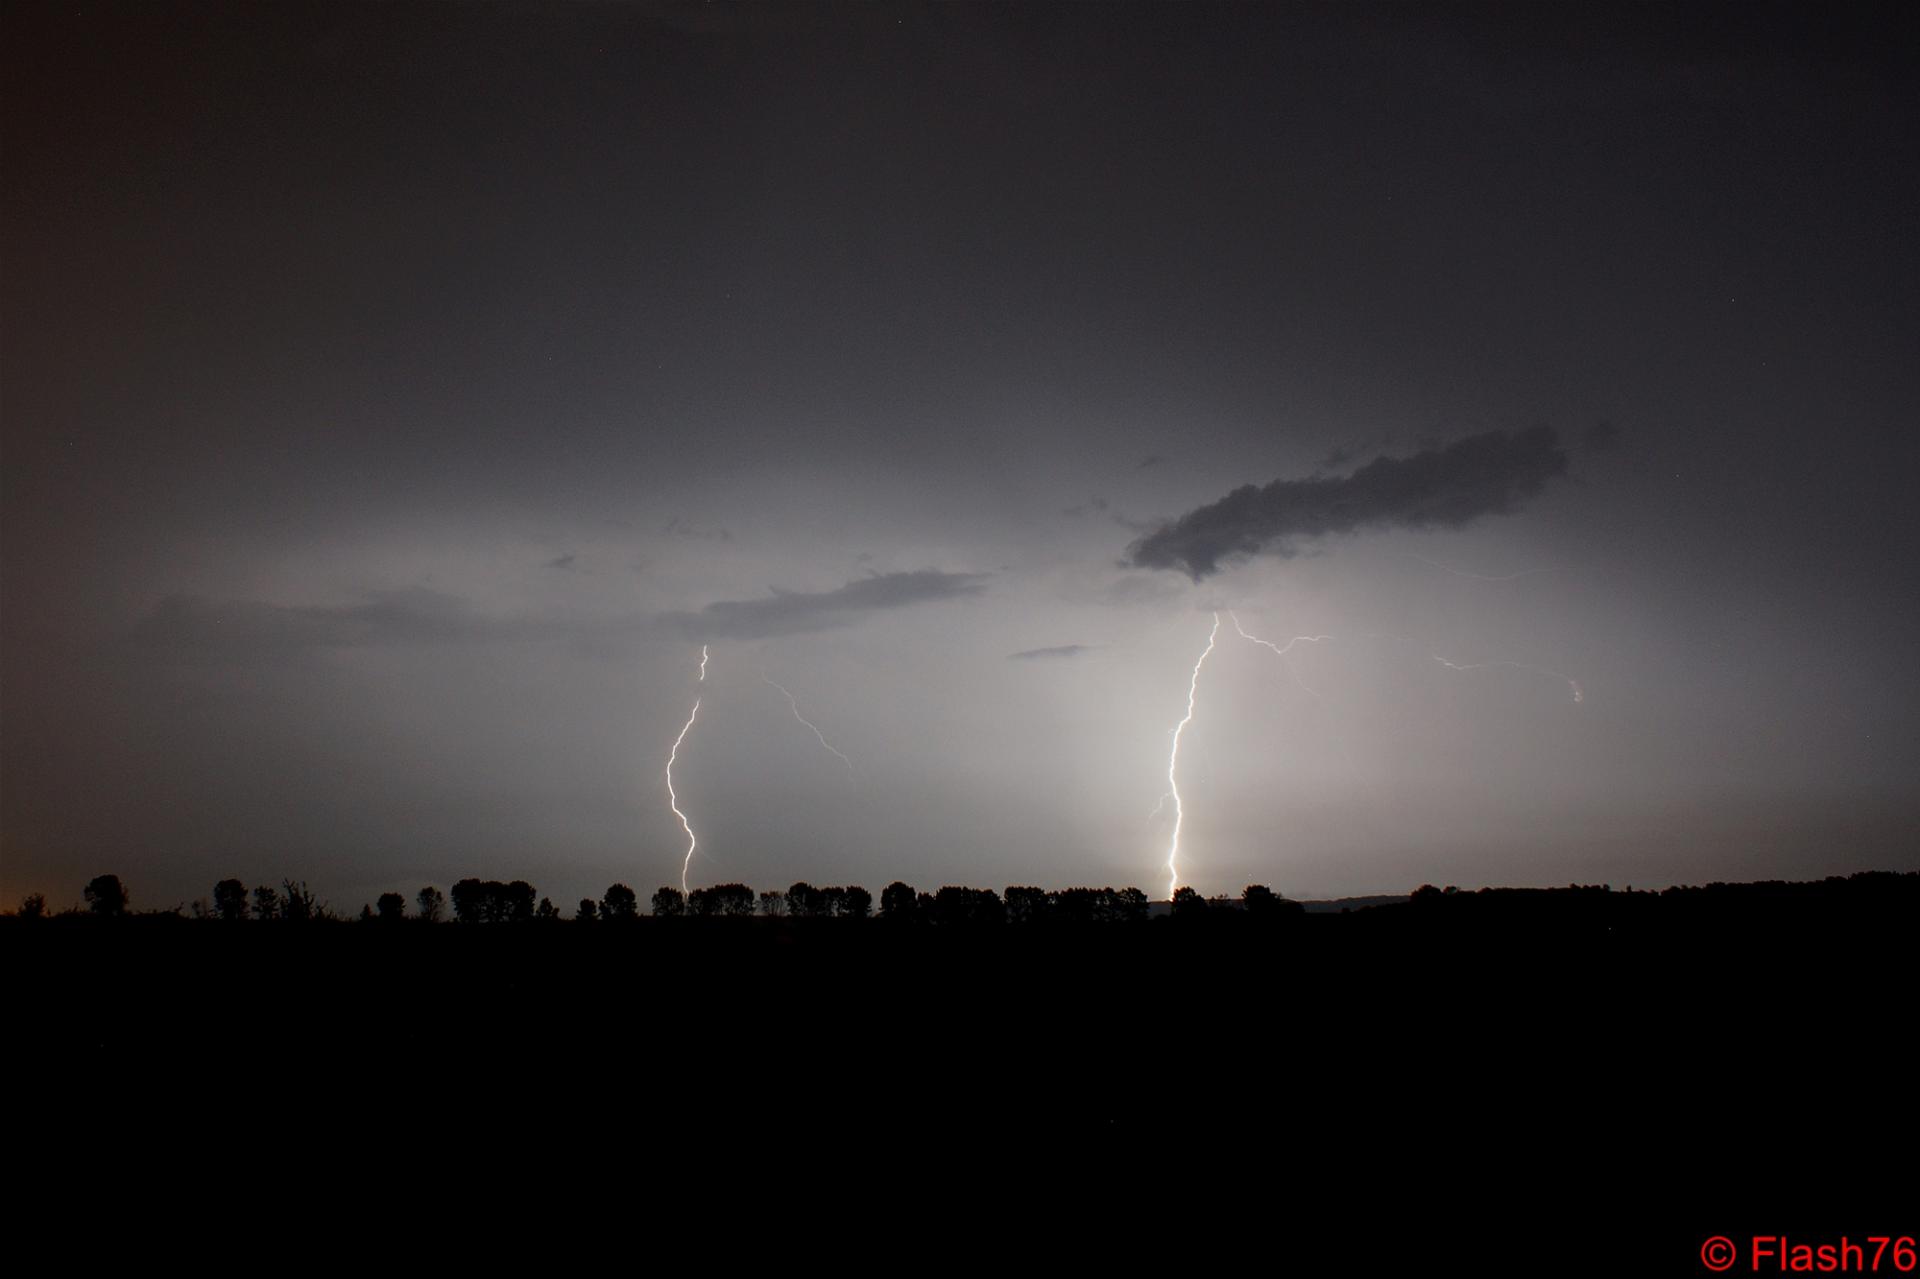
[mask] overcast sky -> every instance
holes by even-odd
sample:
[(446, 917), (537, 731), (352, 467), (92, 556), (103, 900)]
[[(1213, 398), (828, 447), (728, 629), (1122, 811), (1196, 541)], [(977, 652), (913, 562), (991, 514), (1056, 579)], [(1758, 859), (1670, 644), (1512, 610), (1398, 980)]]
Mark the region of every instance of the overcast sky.
[(337, 908), (470, 875), (528, 879), (557, 902), (679, 882), (686, 845), (662, 770), (697, 696), (673, 780), (699, 842), (690, 882), (1167, 886), (1169, 747), (1180, 720), (1181, 880), (1212, 894), (1263, 881), (1295, 897), (1406, 891), (1419, 884), (1660, 884), (1920, 868), (1916, 297), (1920, 184), (1910, 17), (1842, 6), (959, 6), (9, 6), (4, 44), (0, 891), (68, 904), (93, 874), (118, 872), (144, 907), (204, 897), (218, 877), (306, 879)]

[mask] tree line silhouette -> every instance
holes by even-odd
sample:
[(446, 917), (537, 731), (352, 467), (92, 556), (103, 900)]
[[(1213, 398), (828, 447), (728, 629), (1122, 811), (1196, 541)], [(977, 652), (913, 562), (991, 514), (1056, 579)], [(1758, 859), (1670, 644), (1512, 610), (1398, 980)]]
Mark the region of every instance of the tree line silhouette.
[[(1824, 920), (1910, 917), (1920, 906), (1920, 872), (1865, 872), (1806, 882), (1714, 883), (1649, 891), (1574, 884), (1561, 888), (1484, 888), (1472, 891), (1423, 885), (1409, 896), (1338, 913), (1415, 930), (1532, 927), (1612, 931), (1660, 922), (1698, 924), (1730, 920)], [(863, 886), (816, 886), (800, 880), (783, 891), (759, 891), (737, 882), (686, 891), (663, 885), (649, 898), (645, 913), (656, 919), (871, 920), (956, 927), (1138, 924), (1162, 913), (1140, 888), (1008, 886), (1003, 892), (948, 884), (931, 893), (894, 880), (875, 899)], [(529, 882), (465, 878), (445, 893), (431, 884), (418, 890), (411, 904), (398, 892), (386, 892), (360, 910), (358, 920), (376, 924), (528, 925), (549, 923), (622, 924), (643, 917), (638, 894), (623, 882), (610, 885), (599, 899), (581, 898), (570, 920)], [(214, 884), (210, 898), (144, 914), (237, 922), (311, 923), (344, 922), (303, 880), (253, 886), (231, 877)], [(1164, 907), (1164, 916), (1179, 922), (1240, 920), (1270, 923), (1304, 916), (1307, 908), (1257, 883), (1234, 898), (1206, 898), (1183, 886)], [(131, 893), (117, 875), (104, 873), (84, 885), (85, 910), (75, 907), (60, 914), (112, 918), (133, 914)], [(12, 914), (24, 920), (49, 917), (44, 894), (26, 896)]]
[[(951, 884), (929, 893), (897, 880), (882, 890), (876, 913), (874, 896), (862, 886), (816, 886), (800, 880), (783, 891), (756, 891), (742, 883), (729, 883), (686, 891), (663, 885), (648, 900), (649, 913), (656, 918), (749, 918), (880, 920), (958, 925), (1065, 923), (1112, 924), (1146, 921), (1151, 911), (1148, 895), (1140, 888), (1008, 886), (1004, 893)], [(416, 892), (412, 913), (403, 894), (388, 891), (358, 913), (361, 921), (441, 923), (450, 914), (453, 923), (494, 925), (560, 921), (563, 912), (525, 880), (502, 881), (467, 878), (456, 882), (446, 895), (430, 884)], [(283, 880), (279, 886), (261, 885), (249, 890), (241, 880), (229, 878), (215, 884), (210, 898), (191, 904), (192, 917), (225, 921), (333, 921), (341, 918), (302, 881)], [(1189, 917), (1230, 906), (1257, 915), (1297, 914), (1305, 908), (1262, 885), (1249, 885), (1238, 900), (1204, 899), (1193, 888), (1180, 888), (1170, 905), (1173, 917)], [(625, 883), (613, 883), (599, 899), (581, 898), (571, 919), (575, 922), (617, 922), (640, 918), (639, 896)], [(83, 891), (88, 913), (101, 917), (130, 914), (132, 896), (117, 875), (105, 874), (89, 882)], [(17, 914), (37, 919), (47, 914), (43, 894), (26, 897)], [(189, 912), (184, 905), (152, 913), (178, 915)]]

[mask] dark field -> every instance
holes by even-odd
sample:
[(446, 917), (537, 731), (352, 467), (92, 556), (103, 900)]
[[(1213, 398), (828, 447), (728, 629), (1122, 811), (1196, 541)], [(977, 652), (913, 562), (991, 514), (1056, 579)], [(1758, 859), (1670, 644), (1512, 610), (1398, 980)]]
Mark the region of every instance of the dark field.
[[(130, 1119), (182, 1135), (229, 1120), (268, 1149), (286, 1124), (318, 1143), (399, 1141), (475, 1153), (516, 1175), (547, 1165), (574, 1176), (614, 1148), (728, 1162), (741, 1151), (779, 1152), (804, 1188), (811, 1168), (912, 1197), (895, 1175), (958, 1177), (1003, 1207), (1021, 1180), (1074, 1168), (1070, 1194), (1145, 1195), (1166, 1175), (1206, 1221), (1230, 1202), (1357, 1240), (1391, 1207), (1481, 1238), (1611, 1222), (1582, 1247), (1644, 1260), (1634, 1273), (1700, 1273), (1693, 1251), (1706, 1234), (1832, 1224), (1905, 1229), (1885, 1204), (1913, 1204), (1913, 926), (1918, 875), (1888, 875), (1804, 885), (1725, 886), (1661, 895), (1587, 889), (1440, 895), (1344, 914), (1249, 915), (1223, 909), (1129, 924), (944, 926), (871, 920), (653, 919), (595, 923), (209, 922), (168, 915), (0, 920), (17, 1039), (8, 1052), (37, 1095), (68, 1098), (74, 1125), (105, 1097)], [(175, 1135), (183, 1168), (220, 1148)]]

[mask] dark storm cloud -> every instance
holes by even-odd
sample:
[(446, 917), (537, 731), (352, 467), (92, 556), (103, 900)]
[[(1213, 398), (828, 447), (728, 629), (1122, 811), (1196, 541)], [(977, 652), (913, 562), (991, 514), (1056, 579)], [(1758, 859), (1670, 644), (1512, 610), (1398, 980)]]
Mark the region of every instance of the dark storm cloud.
[(566, 553), (546, 562), (546, 567), (562, 570), (571, 571), (574, 567), (578, 557), (573, 553)]
[(873, 612), (976, 594), (984, 589), (986, 574), (924, 570), (871, 576), (830, 591), (814, 593), (785, 592), (776, 588), (770, 598), (744, 601), (719, 601), (695, 613), (669, 614), (663, 620), (698, 638), (751, 639), (829, 629), (850, 625)]
[(1291, 557), (1297, 540), (1370, 528), (1460, 527), (1482, 516), (1514, 512), (1552, 477), (1566, 472), (1567, 456), (1552, 428), (1540, 427), (1516, 433), (1497, 431), (1468, 437), (1403, 458), (1377, 457), (1348, 476), (1275, 481), (1263, 487), (1246, 485), (1151, 532), (1129, 546), (1126, 562), (1138, 568), (1178, 568), (1197, 581), (1220, 570), (1222, 560), (1269, 552)]
[(1068, 644), (1021, 651), (1009, 655), (1009, 660), (1059, 659), (1078, 657), (1093, 651), (1097, 646), (1078, 644)]

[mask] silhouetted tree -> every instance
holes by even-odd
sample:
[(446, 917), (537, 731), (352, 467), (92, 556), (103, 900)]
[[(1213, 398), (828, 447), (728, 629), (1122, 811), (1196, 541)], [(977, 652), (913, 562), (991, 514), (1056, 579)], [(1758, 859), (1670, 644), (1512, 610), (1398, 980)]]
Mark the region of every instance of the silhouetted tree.
[(1181, 887), (1174, 893), (1171, 904), (1171, 916), (1176, 919), (1197, 919), (1205, 916), (1208, 909), (1208, 903), (1192, 887)]
[(906, 921), (917, 917), (917, 895), (915, 889), (901, 881), (894, 881), (883, 889), (880, 902), (880, 914), (882, 919), (894, 921)]
[(328, 917), (327, 907), (316, 898), (304, 881), (282, 880), (281, 918), (297, 922), (305, 922)]
[(26, 896), (22, 899), (18, 912), (19, 917), (26, 919), (44, 919), (46, 911), (44, 894), (34, 893)]
[(637, 918), (637, 894), (630, 888), (622, 883), (615, 883), (606, 890), (601, 901), (601, 918), (608, 920), (632, 920)]
[(257, 918), (264, 920), (280, 919), (282, 912), (282, 904), (279, 892), (271, 887), (263, 885), (255, 888), (252, 894), (254, 902), (253, 910)]
[(785, 910), (785, 899), (784, 894), (774, 891), (767, 891), (759, 894), (759, 907), (761, 914), (771, 917), (783, 915)]
[(606, 920), (637, 920), (639, 916), (639, 895), (623, 883), (610, 883), (601, 897), (601, 919)]
[(652, 914), (657, 917), (675, 917), (683, 915), (686, 909), (685, 895), (679, 890), (664, 885), (652, 895), (650, 903)]
[(731, 917), (751, 916), (754, 912), (755, 901), (754, 892), (747, 886), (736, 882), (709, 888), (709, 895), (715, 905), (715, 912)]
[(398, 921), (404, 918), (405, 910), (405, 899), (400, 893), (389, 892), (379, 896), (377, 903), (378, 916), (383, 921)]
[(1004, 900), (1007, 919), (1011, 923), (1018, 925), (1039, 924), (1047, 912), (1049, 895), (1045, 889), (1029, 886), (1009, 886), (1005, 892)]
[(117, 875), (107, 874), (96, 877), (85, 886), (84, 896), (94, 914), (105, 916), (116, 916), (124, 914), (129, 904), (129, 896)]
[(498, 915), (503, 922), (528, 922), (534, 918), (536, 906), (536, 891), (532, 885), (522, 880), (515, 880), (500, 888)]
[(815, 887), (801, 880), (790, 886), (785, 895), (786, 912), (791, 916), (816, 918), (865, 917), (871, 910), (872, 896), (863, 889), (840, 886)]
[(460, 923), (483, 923), (487, 903), (484, 885), (479, 879), (470, 877), (456, 882), (451, 889), (450, 897), (455, 920)]
[(438, 923), (443, 916), (445, 905), (444, 895), (434, 886), (424, 886), (416, 895), (419, 918), (428, 923)]
[(1110, 895), (1109, 902), (1116, 922), (1132, 923), (1146, 921), (1149, 916), (1149, 899), (1144, 890), (1130, 886)]
[(452, 891), (455, 918), (462, 922), (508, 923), (531, 921), (535, 916), (536, 890), (523, 879), (505, 883), (495, 880), (483, 881), (469, 877), (455, 884)]
[(825, 910), (825, 900), (819, 890), (804, 881), (797, 881), (786, 891), (787, 912), (793, 918), (810, 918), (819, 916)]
[(540, 900), (539, 904), (535, 911), (535, 919), (549, 922), (559, 920), (560, 912), (553, 904), (549, 898), (543, 896)]
[(932, 898), (931, 918), (935, 923), (944, 925), (997, 924), (1004, 920), (1004, 906), (998, 894), (991, 890), (976, 890), (961, 886), (943, 886)]
[(1243, 892), (1241, 901), (1248, 916), (1259, 920), (1269, 920), (1305, 913), (1301, 904), (1284, 898), (1264, 885), (1249, 885)]
[(244, 920), (248, 911), (248, 892), (241, 880), (228, 878), (218, 882), (213, 889), (213, 909), (218, 918), (227, 921)]
[[(1034, 914), (1034, 922), (1074, 925), (1087, 924), (1094, 921), (1106, 891), (1083, 887), (1072, 887), (1043, 892), (1044, 902)], [(1012, 918), (1013, 903), (1009, 896), (1007, 903), (1010, 922)]]
[(505, 923), (512, 918), (510, 901), (506, 885), (498, 880), (480, 881), (479, 894), (480, 921), (488, 923)]
[(575, 917), (577, 921), (586, 922), (593, 922), (597, 914), (597, 905), (594, 900), (582, 898), (578, 905)]

